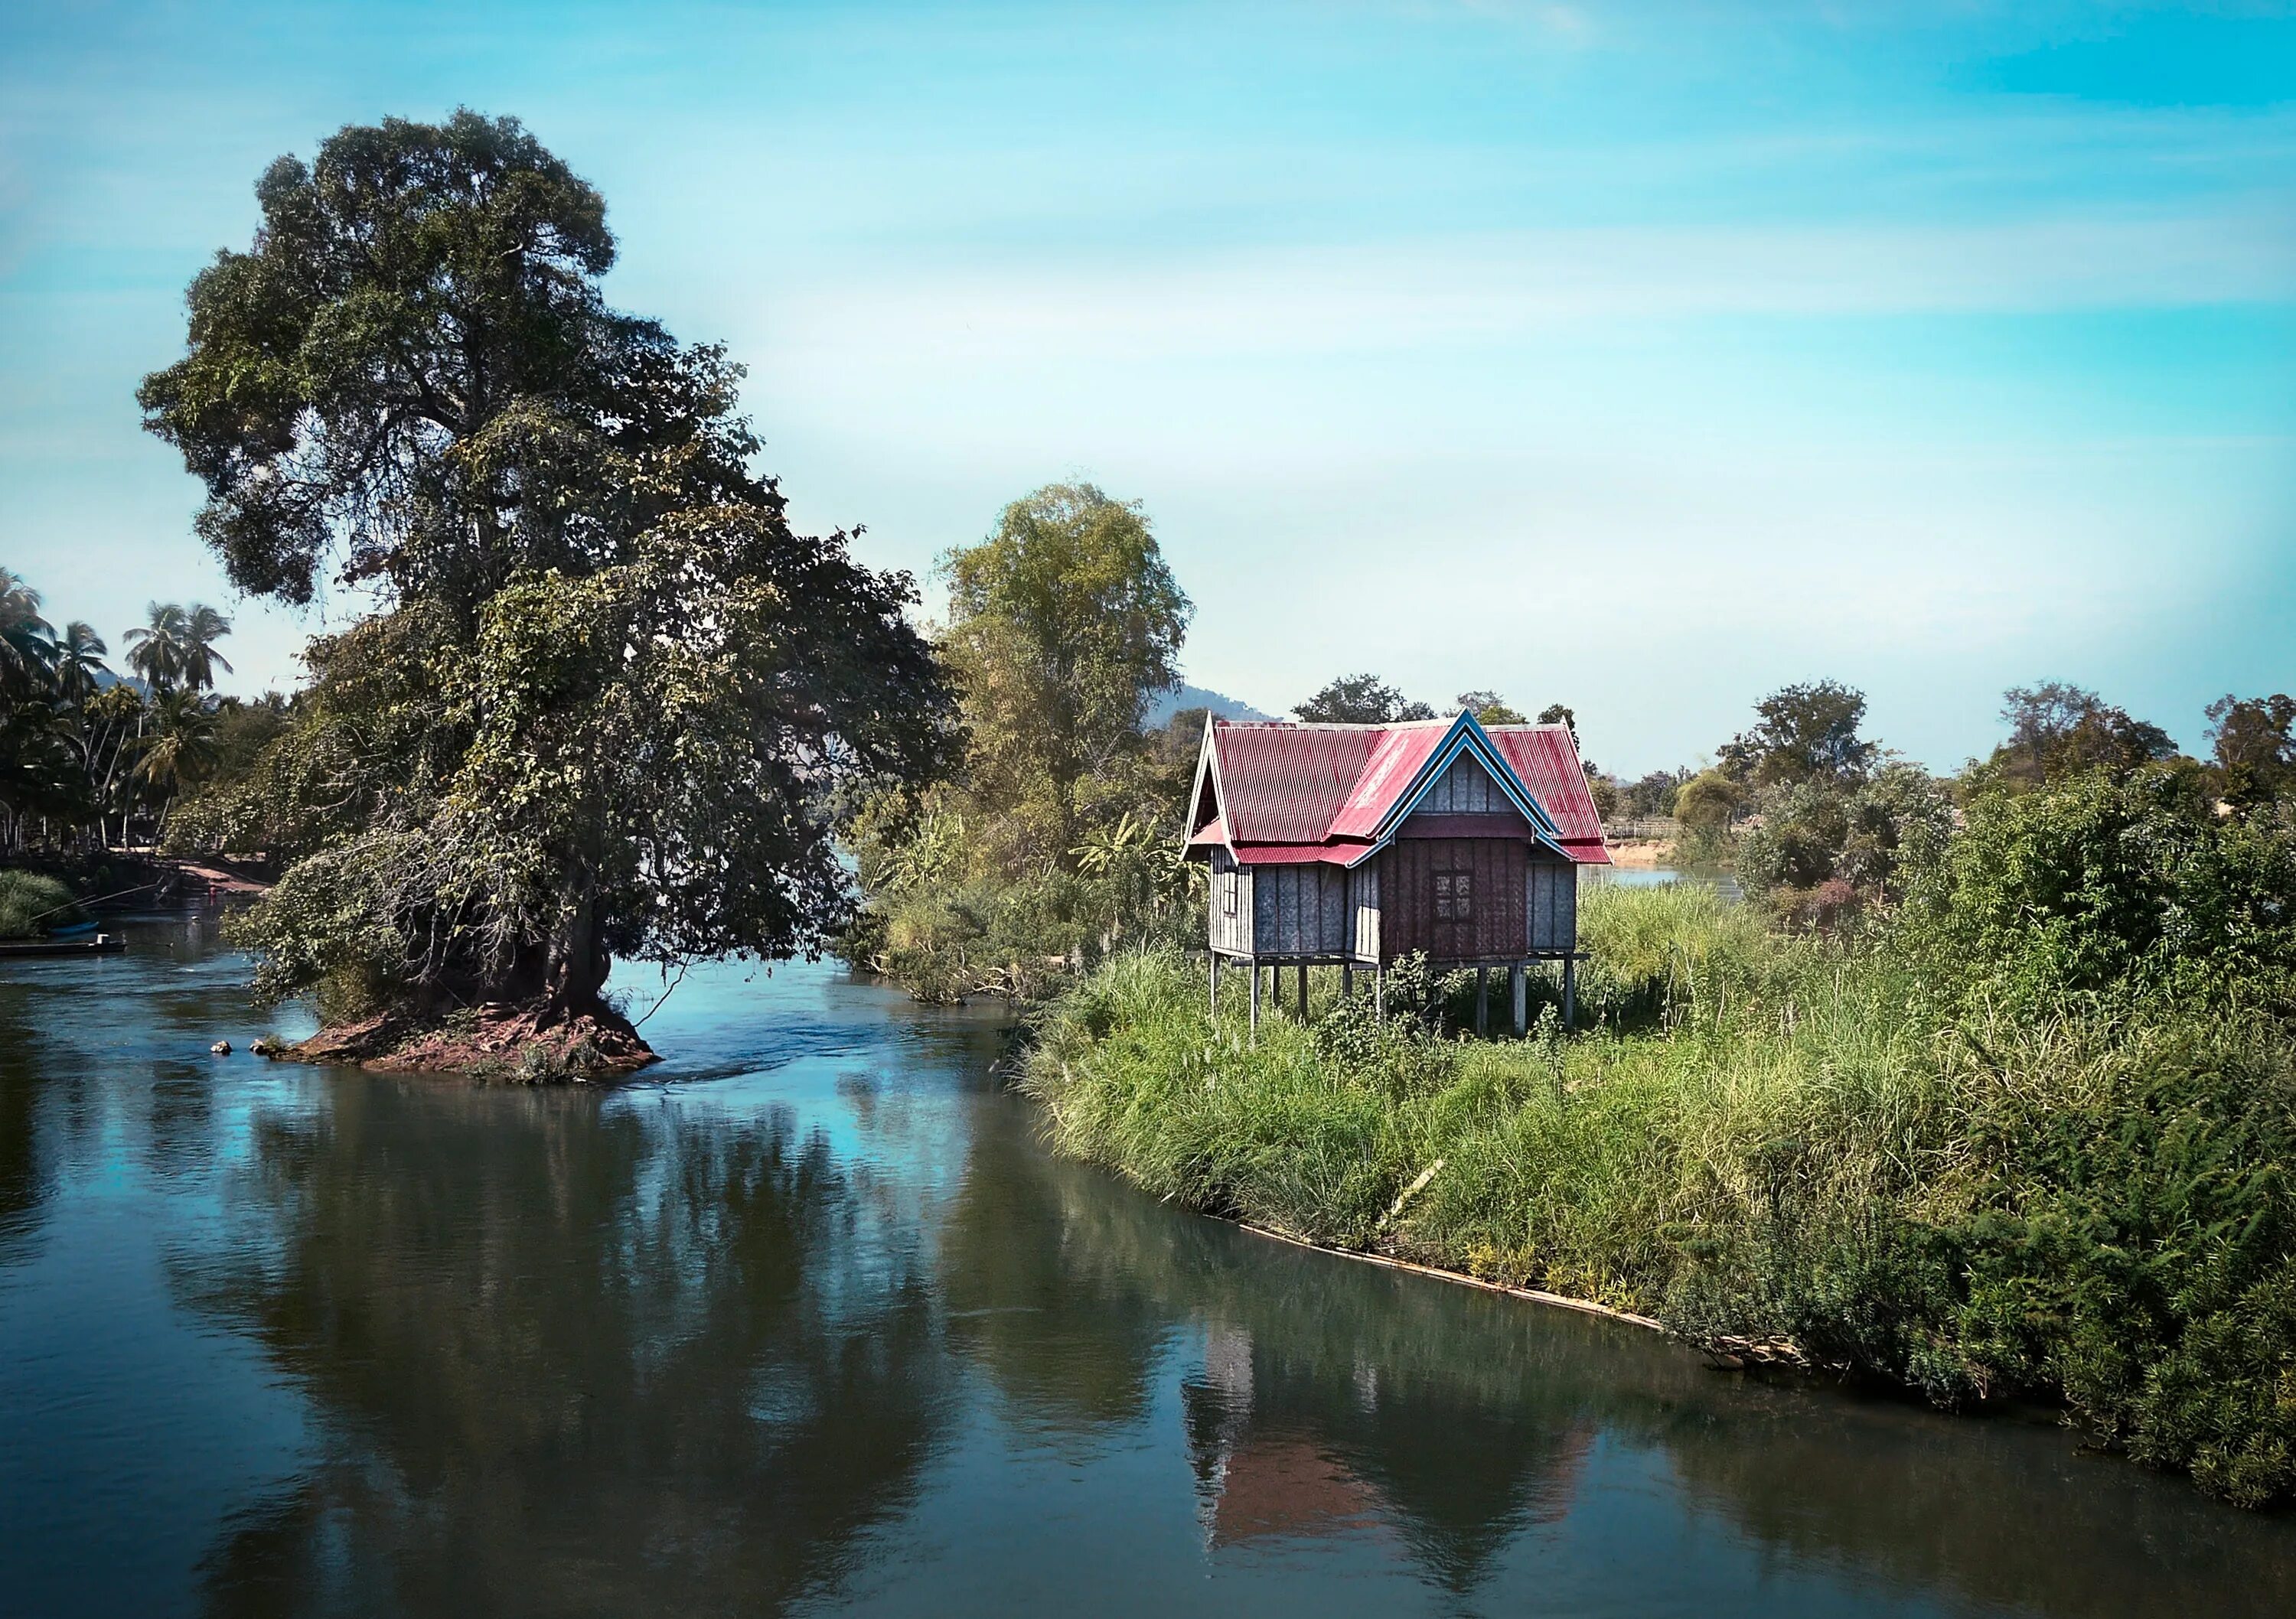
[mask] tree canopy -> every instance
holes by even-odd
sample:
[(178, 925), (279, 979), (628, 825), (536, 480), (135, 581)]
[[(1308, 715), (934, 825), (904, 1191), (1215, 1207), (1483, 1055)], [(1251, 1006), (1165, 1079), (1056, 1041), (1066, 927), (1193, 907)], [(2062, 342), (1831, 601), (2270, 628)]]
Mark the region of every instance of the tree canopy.
[(438, 127), (395, 119), (332, 136), (309, 164), (283, 157), (258, 183), (263, 221), (249, 252), (224, 252), (191, 285), (188, 354), (142, 386), (147, 426), (179, 448), (209, 492), (198, 527), (243, 591), (308, 602), (329, 568), (376, 592), (377, 611), (308, 651), (315, 683), (237, 796), (191, 819), (214, 837), (239, 834), (299, 858), (250, 922), (269, 992), (328, 980), (389, 1002), (539, 995), (554, 1010), (594, 1010), (611, 953), (666, 962), (731, 951), (775, 956), (816, 949), (842, 918), (847, 887), (831, 842), (830, 805), (857, 787), (931, 779), (950, 758), (952, 698), (929, 647), (907, 621), (913, 582), (855, 562), (847, 535), (795, 535), (775, 482), (749, 470), (758, 444), (734, 406), (741, 371), (715, 346), (682, 347), (657, 323), (609, 309), (597, 284), (615, 256), (602, 198), (514, 121), (461, 111)]
[(1453, 712), (1472, 712), (1480, 723), (1486, 725), (1525, 724), (1525, 715), (1510, 705), (1496, 691), (1480, 689), (1458, 693)]
[(2228, 694), (2206, 708), (2215, 760), (2223, 774), (2226, 797), (2234, 804), (2245, 805), (2267, 803), (2296, 791), (2296, 698), (2279, 692), (2267, 697), (2243, 699)]
[(1979, 771), (1987, 781), (2028, 791), (2101, 766), (2125, 773), (2144, 764), (2174, 758), (2178, 751), (2173, 740), (2157, 725), (2136, 719), (2121, 708), (2103, 702), (2097, 693), (2067, 683), (2051, 681), (2005, 691), (2001, 717), (2011, 734)]
[(940, 564), (949, 592), (949, 618), (940, 648), (962, 692), (970, 744), (968, 775), (972, 798), (1012, 821), (1017, 857), (1067, 860), (1080, 829), (1080, 804), (1092, 781), (1140, 748), (1142, 723), (1152, 699), (1180, 683), (1177, 661), (1193, 606), (1172, 576), (1137, 503), (1119, 503), (1090, 485), (1049, 485), (1004, 507), (994, 531), (978, 544), (948, 552)]
[(1368, 672), (1338, 677), (1292, 709), (1296, 717), (1305, 723), (1381, 724), (1435, 718), (1434, 710), (1426, 704), (1406, 699), (1400, 691)]
[(1876, 745), (1858, 736), (1867, 705), (1863, 693), (1839, 682), (1826, 680), (1782, 688), (1756, 704), (1758, 723), (1720, 749), (1719, 763), (1730, 774), (1760, 786), (1824, 781), (1847, 784), (1862, 778), (1877, 753)]

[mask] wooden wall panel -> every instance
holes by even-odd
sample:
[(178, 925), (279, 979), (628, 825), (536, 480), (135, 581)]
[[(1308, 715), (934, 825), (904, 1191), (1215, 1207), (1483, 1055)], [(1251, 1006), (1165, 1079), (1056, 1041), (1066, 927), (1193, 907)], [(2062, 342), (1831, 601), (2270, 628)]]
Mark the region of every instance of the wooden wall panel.
[(1513, 812), (1513, 807), (1492, 780), (1487, 769), (1472, 754), (1462, 754), (1447, 767), (1415, 807), (1414, 813), (1446, 814), (1483, 814)]
[(1357, 959), (1379, 961), (1382, 928), (1380, 877), (1380, 862), (1375, 858), (1358, 866), (1348, 874), (1351, 911), (1351, 937), (1353, 953)]
[[(1386, 959), (1423, 949), (1435, 961), (1518, 960), (1524, 950), (1528, 933), (1525, 846), (1517, 841), (1491, 839), (1397, 840), (1380, 858), (1382, 953)], [(1434, 877), (1439, 872), (1465, 872), (1472, 878), (1472, 919), (1466, 922), (1440, 919), (1435, 915)]]
[[(1250, 953), (1253, 946), (1255, 871), (1239, 865), (1225, 848), (1214, 850), (1211, 864), (1210, 905), (1210, 938), (1212, 948), (1242, 955)], [(1233, 876), (1236, 903), (1233, 916), (1226, 912), (1224, 885)]]
[(1252, 930), (1253, 952), (1263, 956), (1340, 956), (1348, 947), (1350, 916), (1346, 873), (1336, 866), (1318, 864), (1266, 866), (1251, 869), (1257, 889)]

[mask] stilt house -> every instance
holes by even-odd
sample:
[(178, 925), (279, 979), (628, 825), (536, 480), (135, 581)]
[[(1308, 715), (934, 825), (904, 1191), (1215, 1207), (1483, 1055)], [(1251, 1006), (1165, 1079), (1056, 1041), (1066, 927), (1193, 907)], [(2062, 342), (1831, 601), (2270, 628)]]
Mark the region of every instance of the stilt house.
[(1564, 725), (1482, 725), (1464, 712), (1452, 719), (1382, 725), (1209, 722), (1193, 791), (1187, 853), (1210, 863), (1209, 936), (1215, 999), (1223, 962), (1246, 965), (1256, 1024), (1262, 968), (1296, 967), (1303, 1012), (1308, 966), (1338, 965), (1349, 993), (1355, 970), (1370, 969), (1377, 985), (1388, 962), (1416, 951), (1442, 965), (1507, 969), (1518, 1034), (1526, 1023), (1526, 968), (1535, 961), (1563, 963), (1567, 1021), (1574, 1009), (1578, 870), (1610, 861), (1571, 732)]

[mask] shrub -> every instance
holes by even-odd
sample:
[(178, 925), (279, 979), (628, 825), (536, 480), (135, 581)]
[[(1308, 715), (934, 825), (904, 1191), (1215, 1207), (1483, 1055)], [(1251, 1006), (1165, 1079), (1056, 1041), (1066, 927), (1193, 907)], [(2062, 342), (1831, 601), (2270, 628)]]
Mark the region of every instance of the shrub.
[(27, 938), (37, 936), (80, 918), (70, 888), (54, 878), (20, 870), (0, 870), (0, 938)]

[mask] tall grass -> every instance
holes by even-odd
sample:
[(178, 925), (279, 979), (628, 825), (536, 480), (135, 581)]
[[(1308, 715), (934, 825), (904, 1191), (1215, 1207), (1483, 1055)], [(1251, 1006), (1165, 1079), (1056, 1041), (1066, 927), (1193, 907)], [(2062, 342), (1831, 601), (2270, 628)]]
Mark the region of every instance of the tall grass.
[(1158, 1195), (1336, 1246), (1382, 1252), (1652, 1314), (1693, 1341), (1905, 1384), (1947, 1405), (2010, 1394), (2060, 1399), (2096, 1436), (2244, 1502), (2267, 1502), (2296, 1490), (2296, 1206), (2283, 1166), (2296, 1157), (2296, 1065), (2276, 1026), (2176, 1017), (2013, 1018), (1964, 1006), (1947, 1017), (1922, 967), (1886, 946), (1778, 936), (1700, 887), (1592, 892), (1584, 907), (1586, 1034), (1471, 1043), (1322, 1000), (1309, 1023), (1265, 1016), (1255, 1043), (1232, 996), (1210, 1017), (1202, 968), (1165, 953), (1116, 957), (1043, 1013), (1024, 1080), (1066, 1150), (1112, 1165)]

